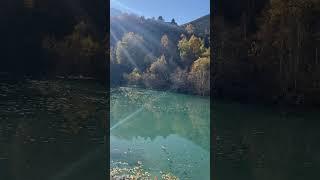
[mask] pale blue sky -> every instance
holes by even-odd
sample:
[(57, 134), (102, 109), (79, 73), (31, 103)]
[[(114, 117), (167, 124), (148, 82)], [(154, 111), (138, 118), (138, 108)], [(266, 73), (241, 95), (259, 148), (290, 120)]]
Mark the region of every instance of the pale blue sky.
[(130, 12), (147, 17), (147, 18), (154, 17), (156, 18), (161, 15), (167, 21), (171, 21), (172, 18), (174, 18), (178, 24), (183, 24), (191, 21), (210, 13), (210, 0), (111, 0), (110, 2), (111, 8), (116, 8), (126, 12)]

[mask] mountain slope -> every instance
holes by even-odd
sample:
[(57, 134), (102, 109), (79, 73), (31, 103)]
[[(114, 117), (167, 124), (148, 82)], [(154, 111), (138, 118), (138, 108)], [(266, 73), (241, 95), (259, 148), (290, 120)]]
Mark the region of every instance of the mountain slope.
[(210, 32), (210, 15), (203, 16), (195, 20), (180, 26), (172, 24), (169, 22), (165, 22), (157, 20), (151, 19), (145, 19), (144, 17), (140, 17), (136, 15), (123, 13), (119, 10), (115, 9), (111, 9), (111, 18), (110, 22), (111, 32), (111, 37), (110, 44), (114, 47), (118, 41), (122, 38), (125, 33), (129, 32), (133, 32), (143, 36), (144, 40), (149, 43), (151, 49), (153, 49), (160, 45), (160, 40), (163, 35), (167, 34), (170, 40), (176, 44), (180, 39), (181, 34), (187, 34), (185, 28), (188, 24), (192, 24), (195, 28), (195, 35), (205, 38), (207, 42)]
[(206, 15), (204, 16), (199, 18), (195, 20), (190, 22), (183, 25), (181, 26), (185, 28), (188, 24), (192, 24), (195, 29), (195, 34), (199, 36), (204, 37), (210, 35), (210, 15)]
[(157, 20), (150, 19), (146, 19), (135, 15), (123, 14), (116, 16), (112, 16), (110, 20), (111, 34), (110, 41), (110, 45), (114, 47), (119, 40), (121, 40), (124, 34), (129, 32), (133, 32), (142, 36), (147, 43), (150, 50), (159, 48), (161, 38), (164, 34), (168, 35), (169, 39), (176, 44), (180, 38), (181, 34), (186, 33), (183, 27), (175, 25), (170, 23)]

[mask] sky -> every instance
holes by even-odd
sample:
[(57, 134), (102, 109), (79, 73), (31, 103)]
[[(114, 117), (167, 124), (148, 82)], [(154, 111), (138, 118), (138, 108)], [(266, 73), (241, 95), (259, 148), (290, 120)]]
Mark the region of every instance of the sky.
[(157, 18), (161, 15), (166, 21), (170, 21), (173, 17), (178, 24), (183, 24), (191, 21), (210, 13), (210, 0), (110, 0), (110, 7), (118, 9), (125, 12), (131, 12), (149, 18), (153, 17)]

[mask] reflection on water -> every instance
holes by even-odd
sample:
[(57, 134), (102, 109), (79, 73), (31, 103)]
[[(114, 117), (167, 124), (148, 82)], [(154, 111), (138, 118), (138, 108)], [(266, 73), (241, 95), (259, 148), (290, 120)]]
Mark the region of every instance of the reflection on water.
[(105, 179), (105, 165), (104, 129), (105, 114), (107, 110), (104, 87), (91, 82), (71, 81), (28, 81), (19, 83), (0, 83), (0, 179), (10, 180), (13, 179), (17, 180), (72, 179)]
[(214, 107), (214, 115), (216, 120), (217, 138), (216, 160), (217, 174), (217, 179), (224, 180), (232, 180), (236, 179), (241, 180), (281, 180), (288, 179), (292, 180), (311, 179), (318, 179), (318, 171), (320, 168), (320, 130), (319, 113), (310, 111), (308, 112), (300, 112), (292, 110), (275, 110), (267, 107), (263, 107), (222, 102), (218, 102)]
[(149, 172), (160, 177), (160, 172), (170, 172), (182, 179), (209, 179), (210, 169), (210, 102), (208, 98), (202, 98), (191, 96), (172, 93), (128, 88), (121, 88), (112, 90), (111, 97), (111, 122), (110, 127), (114, 127), (111, 131), (110, 144), (111, 142), (111, 167), (135, 166), (139, 160)]

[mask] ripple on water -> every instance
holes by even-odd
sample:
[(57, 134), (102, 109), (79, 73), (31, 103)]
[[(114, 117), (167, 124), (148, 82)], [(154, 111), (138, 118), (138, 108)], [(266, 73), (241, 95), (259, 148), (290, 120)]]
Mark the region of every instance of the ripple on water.
[[(104, 86), (89, 86), (97, 89), (98, 93), (95, 93), (95, 89), (88, 90), (88, 88), (81, 90), (82, 87), (87, 85), (81, 85), (81, 82), (72, 83), (61, 81), (27, 81), (23, 83), (10, 84), (6, 83), (0, 83), (0, 151), (9, 143), (18, 143), (19, 138), (24, 138), (26, 143), (34, 143), (44, 144), (60, 142), (67, 143), (71, 143), (82, 140), (98, 144), (104, 141), (103, 136), (104, 131), (99, 122), (104, 122), (107, 110), (106, 107), (107, 102), (105, 98), (105, 94), (101, 93), (104, 88)], [(104, 113), (97, 113), (97, 109), (106, 112)], [(0, 158), (2, 157), (0, 152)]]

